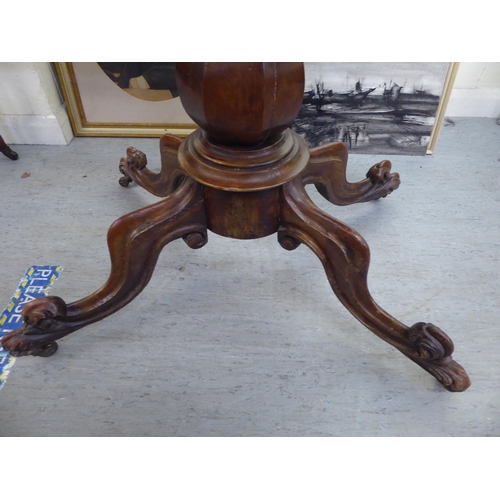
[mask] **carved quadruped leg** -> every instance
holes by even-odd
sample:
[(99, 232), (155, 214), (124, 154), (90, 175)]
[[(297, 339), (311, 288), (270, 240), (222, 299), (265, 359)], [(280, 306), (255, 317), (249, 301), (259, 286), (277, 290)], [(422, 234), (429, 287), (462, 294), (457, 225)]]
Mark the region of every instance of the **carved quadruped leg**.
[(348, 155), (347, 147), (343, 143), (338, 142), (310, 149), (310, 159), (302, 177), (305, 184), (314, 183), (320, 194), (335, 205), (344, 205), (375, 200), (386, 196), (399, 187), (400, 183), (399, 173), (391, 173), (391, 163), (387, 160), (378, 163), (370, 168), (367, 174), (367, 178), (357, 183), (349, 183), (346, 178), (346, 170)]
[(296, 179), (283, 186), (281, 205), (281, 226), (278, 232), (279, 243), (286, 249), (293, 250), (302, 242), (312, 249), (321, 260), (333, 290), (341, 302), (358, 320), (379, 337), (393, 346), (430, 373), (449, 391), (458, 392), (465, 390), (470, 385), (470, 381), (464, 369), (452, 359), (453, 344), (450, 338), (438, 328), (431, 324), (421, 323), (408, 327), (390, 315), (375, 303), (368, 289), (367, 282), (370, 255), (368, 246), (363, 238), (354, 230), (320, 210), (308, 197), (300, 179)]
[(54, 296), (33, 300), (24, 307), (22, 313), (24, 326), (4, 336), (2, 340), (2, 347), (14, 356), (34, 355), (39, 356), (49, 356), (57, 350), (57, 340), (83, 327), (107, 317), (122, 308), (132, 300), (145, 288), (151, 277), (159, 255), (164, 246), (174, 240), (182, 237), (191, 248), (201, 248), (207, 241), (207, 231), (204, 201), (202, 197), (201, 186), (191, 179), (187, 177), (181, 185), (172, 195), (157, 203), (123, 216), (112, 224), (108, 232), (108, 243), (111, 261), (111, 272), (107, 281), (99, 290), (85, 298), (67, 305), (61, 298)]
[(167, 196), (173, 192), (178, 186), (184, 177), (184, 173), (180, 167), (177, 158), (178, 150), (183, 140), (176, 136), (169, 134), (165, 134), (160, 140), (161, 164), (161, 169), (160, 173), (154, 173), (146, 167), (147, 163), (147, 158), (144, 153), (132, 147), (127, 148), (127, 157), (120, 160), (119, 169), (123, 176), (119, 181), (120, 185), (127, 187), (130, 182), (134, 181), (149, 192), (156, 196), (163, 197)]

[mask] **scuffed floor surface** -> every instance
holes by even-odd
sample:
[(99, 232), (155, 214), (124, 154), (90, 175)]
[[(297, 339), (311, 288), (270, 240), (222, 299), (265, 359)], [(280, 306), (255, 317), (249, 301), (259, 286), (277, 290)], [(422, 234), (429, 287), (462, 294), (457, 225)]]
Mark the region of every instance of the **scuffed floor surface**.
[[(473, 385), (464, 393), (448, 393), (429, 374), (368, 331), (343, 308), (330, 289), (319, 260), (303, 245), (291, 253), (281, 249), (274, 236), (252, 241), (229, 240), (210, 233), (207, 246), (193, 251), (180, 240), (169, 244), (161, 254), (154, 276), (145, 291), (123, 310), (60, 341), (58, 352), (51, 358), (18, 358), (0, 394), (0, 436), (500, 436), (500, 128), (493, 119), (455, 119), (455, 126), (444, 126), (433, 157), (389, 157), (403, 181), (399, 189), (384, 200), (348, 207), (333, 207), (312, 189), (307, 190), (318, 206), (362, 233), (371, 248), (370, 289), (377, 303), (408, 326), (419, 321), (431, 322), (443, 329), (455, 342), (454, 358), (467, 369)], [(92, 293), (106, 281), (110, 267), (105, 234), (112, 222), (120, 216), (158, 200), (135, 185), (120, 187), (118, 164), (130, 144), (147, 153), (150, 169), (159, 169), (158, 139), (76, 138), (66, 147), (15, 145), (20, 160), (14, 162), (0, 156), (0, 308), (5, 308), (30, 265), (59, 265), (65, 268), (50, 293), (71, 302)], [(361, 180), (370, 166), (385, 157), (353, 154), (349, 162), (348, 180)]]

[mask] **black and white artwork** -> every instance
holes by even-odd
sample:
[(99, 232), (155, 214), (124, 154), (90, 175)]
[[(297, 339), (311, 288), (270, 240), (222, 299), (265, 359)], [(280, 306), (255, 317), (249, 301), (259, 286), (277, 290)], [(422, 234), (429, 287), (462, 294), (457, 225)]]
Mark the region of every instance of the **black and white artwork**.
[(303, 103), (292, 129), (304, 138), (310, 148), (333, 142), (344, 142), (352, 153), (420, 155), (426, 155), (450, 63), (443, 62), (425, 63), (305, 63), (305, 89)]

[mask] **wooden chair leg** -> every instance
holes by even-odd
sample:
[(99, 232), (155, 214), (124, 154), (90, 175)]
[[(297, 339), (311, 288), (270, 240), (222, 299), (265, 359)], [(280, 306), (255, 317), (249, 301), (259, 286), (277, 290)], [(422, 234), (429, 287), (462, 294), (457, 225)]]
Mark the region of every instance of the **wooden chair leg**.
[(281, 213), (282, 224), (278, 232), (279, 241), (285, 249), (292, 250), (302, 242), (312, 249), (321, 260), (333, 290), (341, 302), (358, 320), (379, 337), (393, 346), (430, 373), (448, 390), (454, 392), (464, 391), (470, 385), (470, 381), (464, 369), (451, 358), (454, 347), (450, 338), (440, 329), (430, 323), (418, 323), (409, 328), (383, 310), (372, 298), (367, 285), (367, 276), (369, 264), (369, 248), (365, 241), (357, 232), (325, 213), (315, 206), (307, 195), (300, 179), (296, 179), (283, 186)]
[(18, 154), (14, 151), (5, 143), (4, 139), (0, 135), (0, 152), (12, 160), (17, 160), (18, 158)]

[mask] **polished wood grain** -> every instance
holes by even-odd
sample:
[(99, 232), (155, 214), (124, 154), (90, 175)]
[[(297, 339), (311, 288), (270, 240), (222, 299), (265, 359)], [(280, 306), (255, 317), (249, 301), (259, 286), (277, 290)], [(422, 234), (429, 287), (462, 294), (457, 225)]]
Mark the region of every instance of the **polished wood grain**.
[(176, 191), (170, 196), (157, 203), (123, 216), (113, 223), (108, 232), (108, 244), (111, 261), (111, 273), (105, 284), (95, 292), (87, 297), (67, 305), (61, 297), (51, 296), (35, 300), (27, 304), (22, 311), (24, 327), (9, 333), (2, 338), (2, 347), (14, 356), (34, 355), (39, 356), (49, 356), (57, 350), (57, 340), (83, 327), (107, 317), (125, 306), (143, 290), (151, 278), (159, 255), (166, 244), (181, 237), (192, 248), (201, 248), (207, 241), (206, 220), (201, 186), (187, 177)]
[(382, 309), (371, 296), (367, 283), (370, 255), (368, 244), (356, 231), (319, 209), (306, 194), (305, 186), (312, 183), (326, 199), (337, 205), (346, 205), (379, 199), (393, 192), (400, 184), (399, 174), (391, 172), (391, 163), (385, 159), (372, 166), (363, 180), (351, 184), (346, 177), (348, 152), (344, 144), (334, 143), (309, 150), (303, 140), (289, 128), (301, 105), (304, 88), (303, 64), (299, 63), (177, 63), (177, 74), (180, 97), (187, 112), (200, 128), (183, 141), (169, 134), (160, 139), (161, 171), (155, 174), (148, 169), (146, 155), (134, 148), (128, 148), (126, 157), (120, 161), (121, 185), (125, 187), (133, 181), (163, 200), (120, 218), (109, 228), (108, 239), (112, 268), (108, 281), (98, 290), (84, 299), (68, 304), (58, 297), (48, 297), (30, 302), (23, 310), (24, 326), (2, 338), (2, 347), (15, 356), (29, 355), (48, 356), (56, 352), (58, 339), (114, 313), (135, 298), (149, 282), (159, 254), (165, 245), (177, 238), (183, 238), (190, 247), (199, 248), (207, 242), (207, 230), (229, 238), (254, 239), (276, 234), (283, 249), (292, 250), (303, 244), (310, 248), (322, 262), (332, 290), (344, 306), (369, 330), (430, 373), (449, 391), (459, 392), (469, 388), (470, 381), (464, 369), (452, 359), (453, 344), (450, 338), (436, 326), (423, 321), (409, 327)]
[(389, 314), (377, 304), (370, 294), (367, 283), (370, 255), (369, 247), (361, 235), (351, 228), (320, 210), (308, 197), (301, 179), (297, 179), (284, 185), (281, 207), (281, 224), (278, 234), (279, 242), (286, 250), (293, 250), (303, 243), (309, 247), (321, 260), (333, 291), (344, 306), (363, 324), (380, 338), (396, 348), (433, 375), (450, 391), (464, 391), (470, 384), (467, 374), (461, 366), (452, 360), (453, 344), (451, 340), (443, 331), (431, 324), (421, 323), (408, 327)]
[(304, 89), (304, 73), (302, 63), (177, 63), (176, 67), (178, 88), (181, 101), (188, 115), (214, 140), (224, 144), (245, 145), (253, 145), (269, 138), (287, 129), (297, 115), (301, 105)]
[(348, 182), (346, 176), (348, 153), (346, 145), (342, 143), (333, 143), (311, 149), (309, 162), (302, 176), (304, 184), (314, 184), (318, 190), (327, 200), (336, 205), (344, 205), (375, 200), (386, 196), (399, 187), (400, 183), (399, 173), (391, 173), (392, 166), (390, 161), (384, 160), (372, 166), (368, 171), (364, 180), (354, 183)]
[(165, 197), (172, 193), (179, 184), (184, 179), (184, 171), (179, 167), (178, 156), (178, 150), (182, 143), (181, 139), (173, 135), (167, 134), (160, 139), (161, 169), (160, 173), (155, 173), (147, 168), (147, 158), (144, 153), (132, 147), (127, 148), (127, 153), (126, 157), (121, 159), (119, 165), (119, 169), (123, 176), (119, 180), (120, 185), (126, 187), (133, 181), (154, 195), (161, 197)]

